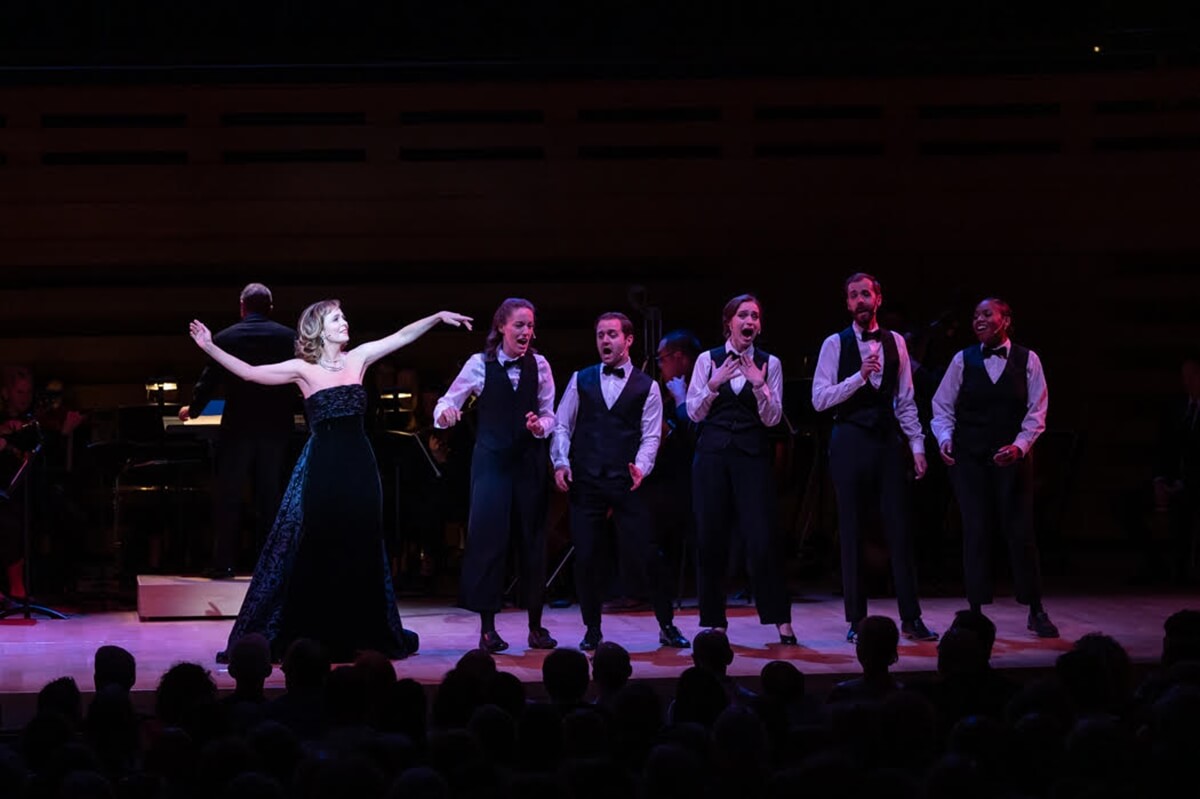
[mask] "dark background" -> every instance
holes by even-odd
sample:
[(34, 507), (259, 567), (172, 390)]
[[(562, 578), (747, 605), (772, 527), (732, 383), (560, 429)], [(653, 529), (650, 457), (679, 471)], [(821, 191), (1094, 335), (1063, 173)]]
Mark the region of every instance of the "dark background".
[[(755, 291), (763, 297), (766, 342), (795, 380), (810, 374), (821, 339), (846, 323), (840, 281), (856, 269), (879, 275), (892, 324), (918, 329), (940, 319), (964, 320), (979, 297), (999, 293), (1015, 307), (1015, 337), (1043, 354), (1051, 393), (1050, 426), (1088, 441), (1062, 534), (1084, 541), (1114, 536), (1106, 499), (1148, 471), (1156, 408), (1178, 385), (1178, 358), (1198, 341), (1194, 188), (1200, 175), (1200, 75), (1195, 18), (1178, 3), (983, 3), (609, 2), (578, 9), (560, 2), (212, 2), (206, 4), (42, 1), (0, 3), (0, 340), (5, 362), (33, 364), (39, 381), (61, 377), (80, 408), (143, 402), (145, 377), (172, 374), (188, 387), (204, 361), (186, 336), (187, 320), (198, 316), (215, 328), (234, 321), (239, 287), (254, 279), (275, 288), (277, 317), (289, 324), (306, 304), (327, 295), (341, 297), (360, 341), (445, 306), (486, 319), (504, 296), (525, 295), (539, 305), (539, 344), (561, 382), (592, 357), (591, 321), (602, 310), (660, 314), (664, 328), (692, 326), (707, 345), (718, 342), (721, 304), (736, 292)], [(449, 378), (483, 337), (439, 329), (396, 358), (434, 381)]]

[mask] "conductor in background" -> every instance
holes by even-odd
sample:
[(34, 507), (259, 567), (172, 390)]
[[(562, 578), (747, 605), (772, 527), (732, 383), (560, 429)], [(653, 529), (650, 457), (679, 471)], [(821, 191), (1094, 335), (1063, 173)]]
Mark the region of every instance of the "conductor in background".
[[(294, 426), (294, 411), (297, 393), (292, 385), (266, 386), (239, 379), (211, 360), (199, 377), (193, 390), (191, 404), (180, 409), (179, 418), (184, 421), (201, 415), (220, 387), (224, 389), (225, 401), (217, 444), (217, 471), (214, 510), (214, 547), (209, 576), (218, 579), (232, 579), (237, 562), (243, 493), (247, 483), (252, 482), (255, 513), (256, 548), (263, 543), (277, 512), (284, 487), (287, 449)], [(218, 332), (213, 340), (221, 349), (254, 366), (287, 361), (294, 356), (295, 331), (268, 318), (274, 306), (270, 288), (260, 283), (250, 283), (240, 292), (240, 321)]]

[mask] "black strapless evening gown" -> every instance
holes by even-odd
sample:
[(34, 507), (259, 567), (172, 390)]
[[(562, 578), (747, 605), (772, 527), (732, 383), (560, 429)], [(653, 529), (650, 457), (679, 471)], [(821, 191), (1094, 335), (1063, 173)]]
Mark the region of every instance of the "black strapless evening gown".
[(280, 659), (292, 641), (302, 637), (320, 641), (333, 662), (349, 662), (359, 650), (371, 649), (399, 659), (417, 651), (417, 634), (403, 628), (397, 609), (382, 532), (382, 497), (378, 466), (362, 423), (367, 394), (361, 385), (343, 385), (320, 390), (304, 400), (311, 434), (298, 460), (229, 639), (229, 646), (246, 634), (260, 632), (270, 641), (274, 658)]

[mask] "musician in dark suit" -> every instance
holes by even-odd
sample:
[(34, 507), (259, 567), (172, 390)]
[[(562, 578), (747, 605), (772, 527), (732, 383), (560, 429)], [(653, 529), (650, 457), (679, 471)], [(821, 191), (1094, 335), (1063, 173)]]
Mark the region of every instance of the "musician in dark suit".
[[(184, 421), (201, 415), (220, 387), (224, 388), (225, 400), (217, 449), (217, 487), (214, 508), (214, 549), (210, 575), (224, 580), (233, 576), (238, 553), (241, 506), (244, 485), (253, 477), (256, 518), (256, 547), (264, 541), (277, 512), (282, 495), (287, 468), (286, 459), (289, 439), (293, 431), (297, 391), (292, 385), (266, 386), (237, 379), (215, 362), (208, 363), (194, 386), (191, 404), (180, 409), (179, 418)], [(214, 335), (214, 342), (223, 350), (252, 365), (278, 363), (295, 357), (295, 331), (268, 318), (274, 305), (269, 287), (251, 282), (240, 294), (240, 321)]]
[(600, 315), (595, 324), (596, 346), (602, 362), (572, 374), (558, 407), (551, 451), (557, 490), (569, 494), (571, 534), (575, 552), (575, 581), (586, 632), (579, 649), (593, 651), (601, 644), (601, 602), (595, 558), (611, 512), (622, 552), (649, 584), (662, 645), (679, 649), (691, 645), (674, 624), (670, 579), (654, 534), (653, 516), (639, 489), (645, 476), (653, 471), (664, 418), (659, 384), (632, 365), (628, 350), (634, 341), (632, 321), (624, 314), (611, 312)]
[(1017, 602), (1029, 606), (1027, 628), (1041, 638), (1058, 638), (1059, 632), (1042, 606), (1040, 569), (1034, 529), (1031, 449), (1045, 428), (1048, 394), (1042, 365), (1036, 353), (1009, 340), (1012, 311), (1005, 301), (988, 297), (974, 308), (973, 329), (980, 342), (964, 349), (953, 358), (934, 397), (931, 427), (938, 441), (942, 459), (950, 468), (950, 476), (962, 515), (964, 567), (967, 597), (973, 612), (993, 601), (991, 558), (993, 536), (999, 534), (1007, 541)]
[[(1200, 510), (1200, 353), (1188, 353), (1181, 364), (1182, 394), (1171, 400), (1161, 417), (1152, 481), (1145, 482), (1121, 494), (1116, 501), (1117, 518), (1128, 536), (1141, 547), (1145, 560), (1145, 573), (1136, 577), (1137, 582), (1147, 582), (1166, 575), (1178, 585), (1189, 581), (1192, 539)], [(1152, 510), (1166, 511), (1169, 534), (1168, 561), (1165, 565), (1144, 517)]]
[(832, 409), (836, 417), (829, 448), (829, 468), (836, 492), (845, 614), (849, 627), (846, 640), (856, 643), (859, 625), (867, 615), (867, 598), (861, 579), (862, 519), (869, 504), (879, 508), (889, 551), (901, 620), (900, 634), (911, 640), (930, 641), (938, 636), (922, 622), (911, 536), (908, 474), (910, 463), (917, 480), (926, 473), (924, 439), (914, 398), (911, 367), (904, 337), (880, 327), (876, 317), (882, 302), (881, 284), (871, 275), (857, 272), (845, 281), (846, 304), (853, 318), (852, 325), (823, 341), (812, 385), (813, 406), (818, 412)]

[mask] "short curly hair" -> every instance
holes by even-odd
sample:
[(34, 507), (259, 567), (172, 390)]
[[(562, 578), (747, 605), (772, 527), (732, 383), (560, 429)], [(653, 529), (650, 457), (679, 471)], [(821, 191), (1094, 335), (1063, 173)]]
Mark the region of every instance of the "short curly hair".
[(311, 304), (301, 314), (298, 321), (296, 330), (295, 353), (297, 357), (309, 363), (316, 364), (322, 355), (324, 320), (326, 315), (342, 306), (339, 299), (327, 299)]

